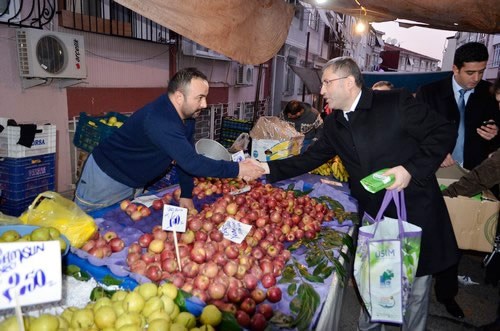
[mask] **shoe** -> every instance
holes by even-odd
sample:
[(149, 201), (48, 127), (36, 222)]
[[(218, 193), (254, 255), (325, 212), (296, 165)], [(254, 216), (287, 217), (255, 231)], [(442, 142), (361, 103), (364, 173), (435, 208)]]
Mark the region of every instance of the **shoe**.
[(458, 280), (458, 283), (465, 286), (473, 285), (477, 285), (480, 283), (472, 281), (471, 277), (464, 275), (459, 275), (457, 276)]
[(454, 317), (459, 319), (464, 318), (464, 312), (454, 299), (451, 300), (446, 302), (441, 303), (445, 306), (445, 307), (448, 313)]

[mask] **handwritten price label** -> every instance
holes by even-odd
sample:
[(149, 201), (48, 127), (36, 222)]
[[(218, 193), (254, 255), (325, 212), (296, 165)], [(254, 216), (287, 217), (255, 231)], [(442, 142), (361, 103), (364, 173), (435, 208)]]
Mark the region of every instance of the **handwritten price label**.
[(245, 238), (251, 229), (251, 225), (240, 222), (232, 218), (228, 218), (224, 224), (223, 224), (219, 230), (223, 235), (227, 239), (233, 242), (240, 244)]
[(162, 224), (162, 228), (167, 231), (186, 232), (187, 216), (187, 209), (180, 207), (168, 205), (164, 205), (163, 214)]
[(62, 290), (61, 254), (59, 241), (46, 241), (42, 242), (17, 242), (0, 244), (0, 309), (12, 308), (16, 306), (16, 301), (21, 306), (57, 301), (61, 300)]

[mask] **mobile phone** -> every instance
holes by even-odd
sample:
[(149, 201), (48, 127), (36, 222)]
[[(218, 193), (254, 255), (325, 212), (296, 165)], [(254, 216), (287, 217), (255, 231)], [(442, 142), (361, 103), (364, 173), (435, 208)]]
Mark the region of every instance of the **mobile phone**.
[(489, 120), (487, 121), (483, 121), (482, 123), (483, 127), (485, 125), (495, 124), (497, 123), (493, 120)]

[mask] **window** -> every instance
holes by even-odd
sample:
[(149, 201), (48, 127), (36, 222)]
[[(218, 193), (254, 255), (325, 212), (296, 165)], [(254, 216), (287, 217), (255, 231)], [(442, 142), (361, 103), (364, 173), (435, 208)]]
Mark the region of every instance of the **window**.
[(20, 7), (19, 6), (18, 0), (0, 0), (0, 21), (4, 22), (13, 21), (19, 21), (19, 18), (16, 19), (17, 13)]
[(319, 21), (319, 16), (318, 12), (314, 9), (312, 9), (309, 11), (308, 20), (308, 26), (312, 29), (316, 31), (318, 31)]
[(495, 46), (494, 44), (494, 48), (492, 60), (492, 66), (495, 67), (499, 67), (500, 65), (500, 44), (496, 44)]

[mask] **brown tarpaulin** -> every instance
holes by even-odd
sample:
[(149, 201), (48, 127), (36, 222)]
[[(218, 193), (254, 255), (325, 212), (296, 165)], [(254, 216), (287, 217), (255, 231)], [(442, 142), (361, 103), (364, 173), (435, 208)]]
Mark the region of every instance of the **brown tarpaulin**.
[[(294, 12), (294, 7), (283, 0), (115, 0), (120, 4), (202, 45), (244, 64), (261, 64), (272, 58), (279, 50), (285, 42)], [(424, 23), (420, 26), (446, 30), (491, 33), (500, 32), (500, 0), (358, 0), (367, 12), (362, 11), (355, 0), (327, 0), (323, 5), (318, 5), (315, 0), (303, 0), (316, 7), (327, 9), (353, 16), (365, 16), (369, 22), (391, 21), (397, 19), (404, 19)]]
[[(373, 22), (392, 21), (398, 19), (404, 19), (424, 23), (422, 26), (439, 29), (458, 31), (492, 33), (500, 32), (500, 0), (494, 0), (378, 0), (359, 0), (359, 2), (366, 10), (366, 14), (368, 21)], [(353, 16), (363, 16), (364, 14), (355, 0), (327, 0), (324, 4), (318, 5), (315, 0), (302, 0), (319, 8), (327, 9)]]
[(285, 42), (294, 12), (294, 7), (281, 0), (261, 0), (257, 1), (249, 0), (115, 0), (120, 4), (157, 23), (170, 29), (175, 32), (200, 44), (244, 64), (261, 64), (272, 58), (279, 50)]

